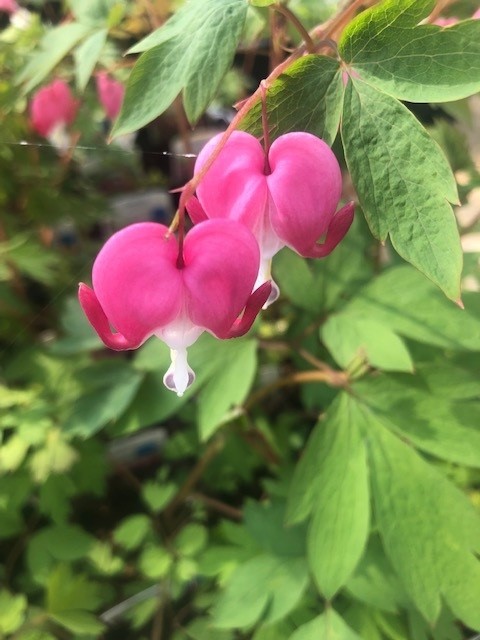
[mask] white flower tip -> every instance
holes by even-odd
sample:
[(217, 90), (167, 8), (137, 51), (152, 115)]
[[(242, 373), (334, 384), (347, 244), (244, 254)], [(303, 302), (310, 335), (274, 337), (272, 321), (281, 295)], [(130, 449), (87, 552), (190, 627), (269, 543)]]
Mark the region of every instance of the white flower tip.
[(170, 390), (175, 392), (178, 397), (182, 397), (187, 388), (191, 386), (195, 379), (195, 375), (193, 371), (189, 366), (187, 360), (187, 353), (186, 349), (175, 350), (171, 349), (171, 356), (172, 362), (163, 379), (164, 385)]

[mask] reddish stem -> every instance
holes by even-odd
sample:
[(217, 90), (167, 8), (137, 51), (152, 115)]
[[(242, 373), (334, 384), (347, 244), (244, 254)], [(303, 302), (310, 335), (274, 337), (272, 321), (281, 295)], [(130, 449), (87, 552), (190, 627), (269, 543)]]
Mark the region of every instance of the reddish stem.
[(270, 135), (268, 125), (267, 102), (267, 92), (264, 80), (260, 84), (261, 93), (262, 113), (263, 141), (265, 153), (265, 166), (264, 170), (266, 175), (270, 175), (271, 173), (268, 156), (270, 148)]

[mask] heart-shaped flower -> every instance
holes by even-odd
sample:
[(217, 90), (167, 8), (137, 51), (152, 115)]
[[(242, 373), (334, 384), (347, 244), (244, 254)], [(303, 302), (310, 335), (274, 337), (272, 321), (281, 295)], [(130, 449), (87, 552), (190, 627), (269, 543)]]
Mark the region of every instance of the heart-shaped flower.
[[(341, 170), (334, 154), (326, 143), (314, 135), (303, 132), (288, 133), (277, 138), (273, 143), (267, 156), (258, 140), (247, 132), (235, 131), (230, 137), (197, 187), (197, 198), (191, 198), (187, 204), (189, 214), (195, 223), (208, 218), (227, 218), (240, 221), (252, 231), (260, 245), (261, 257), (258, 284), (270, 279), (271, 258), (286, 245), (304, 257), (319, 258), (328, 255), (344, 237), (353, 219), (353, 202), (335, 213), (341, 195), (342, 181)], [(221, 133), (207, 143), (198, 156), (194, 173), (200, 172), (218, 143)], [(278, 295), (278, 288), (274, 287), (269, 303)], [(324, 236), (323, 244), (317, 243)]]
[(58, 79), (39, 90), (33, 97), (30, 106), (30, 118), (32, 126), (40, 135), (46, 138), (58, 149), (64, 150), (69, 143), (69, 137), (65, 128), (74, 121), (77, 111), (78, 103), (73, 97), (69, 87), (64, 81)]
[(248, 331), (269, 294), (271, 286), (267, 283), (252, 293), (259, 266), (259, 250), (255, 239), (246, 227), (231, 220), (211, 220), (198, 225), (186, 235), (180, 262), (178, 241), (163, 224), (143, 223), (131, 225), (114, 234), (106, 243), (95, 260), (92, 277), (93, 289), (80, 283), (79, 294), (80, 303), (91, 324), (108, 347), (116, 350), (135, 349), (154, 334), (171, 348), (172, 364), (164, 378), (165, 386), (181, 395), (194, 379), (194, 375), (187, 362), (187, 350), (205, 329), (221, 339), (240, 336)]

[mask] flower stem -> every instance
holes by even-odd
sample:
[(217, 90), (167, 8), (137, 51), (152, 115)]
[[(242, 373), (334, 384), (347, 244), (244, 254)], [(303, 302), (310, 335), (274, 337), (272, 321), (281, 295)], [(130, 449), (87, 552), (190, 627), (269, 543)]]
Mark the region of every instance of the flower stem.
[(267, 100), (267, 91), (264, 80), (260, 84), (261, 93), (262, 115), (263, 139), (264, 148), (265, 154), (265, 165), (264, 169), (265, 175), (271, 175), (271, 169), (269, 164), (269, 160), (268, 156), (270, 148), (270, 137), (268, 125)]
[(286, 17), (288, 21), (292, 24), (301, 36), (305, 44), (306, 50), (310, 53), (315, 53), (315, 45), (310, 35), (296, 15), (287, 7), (279, 3), (273, 5), (272, 8)]

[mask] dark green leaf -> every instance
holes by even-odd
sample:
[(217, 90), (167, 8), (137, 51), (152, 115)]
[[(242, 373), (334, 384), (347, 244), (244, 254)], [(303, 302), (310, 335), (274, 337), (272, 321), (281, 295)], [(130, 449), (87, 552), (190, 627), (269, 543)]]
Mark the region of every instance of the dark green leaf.
[(101, 29), (88, 37), (74, 52), (76, 81), (79, 91), (84, 91), (101, 53), (106, 41), (108, 33), (108, 29)]
[[(279, 136), (292, 131), (307, 131), (323, 139), (329, 144), (333, 143), (339, 127), (343, 97), (343, 86), (339, 61), (324, 56), (310, 55), (302, 58), (291, 65), (273, 84), (267, 91), (267, 101), (268, 125), (272, 140)], [(262, 109), (260, 101), (249, 113), (240, 126), (257, 137), (262, 137)]]
[(443, 154), (412, 114), (396, 100), (356, 78), (349, 82), (346, 90), (342, 126), (342, 136), (347, 163), (361, 204), (373, 234), (383, 241), (389, 236), (396, 251), (426, 275), (453, 300), (460, 299), (460, 278), (462, 266), (462, 255), (454, 214), (447, 200), (454, 203), (457, 199), (456, 185), (450, 168)]
[(415, 26), (429, 14), (435, 3), (431, 0), (388, 0), (362, 13), (345, 29), (340, 42), (340, 54), (363, 79), (400, 99), (415, 102), (437, 102), (457, 100), (480, 91), (480, 23), (476, 21), (466, 21), (445, 29), (434, 25)]

